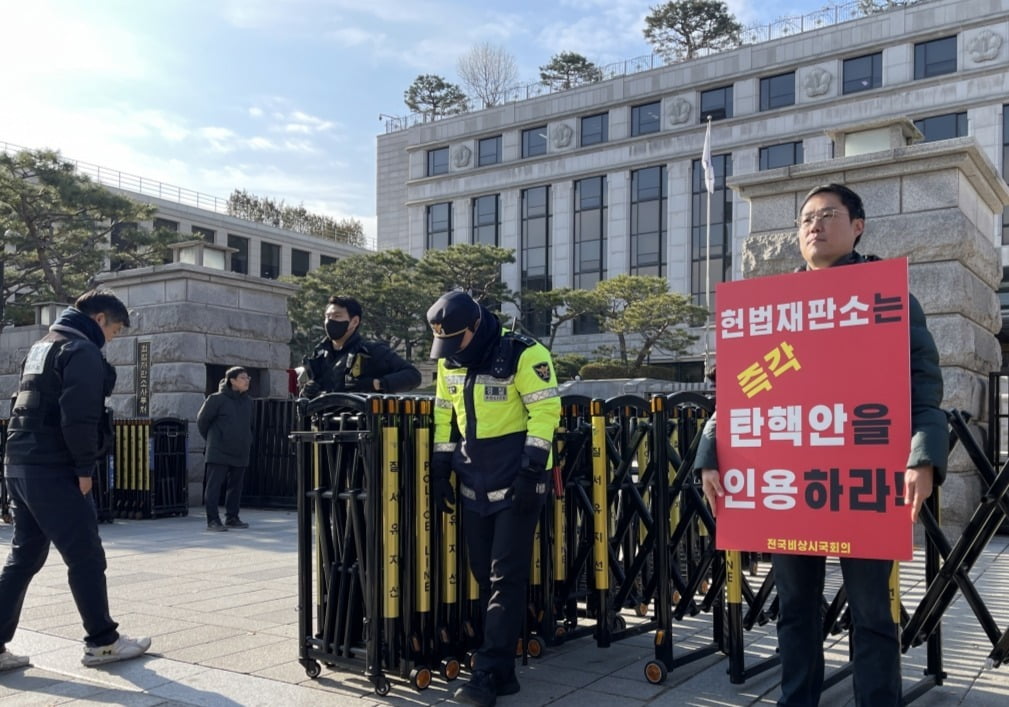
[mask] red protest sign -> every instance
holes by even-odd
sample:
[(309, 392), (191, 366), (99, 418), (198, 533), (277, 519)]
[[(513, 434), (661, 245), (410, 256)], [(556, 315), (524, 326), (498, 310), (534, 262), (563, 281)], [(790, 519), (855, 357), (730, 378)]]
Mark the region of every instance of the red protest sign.
[(912, 528), (909, 509), (903, 505), (903, 480), (910, 441), (909, 298), (906, 258), (726, 283), (717, 285), (716, 344), (718, 371), (716, 444), (725, 496), (719, 500), (716, 540), (719, 549), (908, 560), (912, 557)]

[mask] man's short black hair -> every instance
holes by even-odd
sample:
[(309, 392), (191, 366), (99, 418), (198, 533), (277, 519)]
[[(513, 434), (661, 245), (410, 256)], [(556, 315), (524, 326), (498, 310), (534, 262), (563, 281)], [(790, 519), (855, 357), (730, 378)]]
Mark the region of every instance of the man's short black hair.
[(75, 308), (87, 316), (92, 317), (103, 312), (111, 323), (120, 323), (125, 327), (130, 327), (129, 313), (124, 303), (120, 300), (109, 290), (97, 289), (92, 289), (78, 297), (74, 304)]
[[(817, 185), (805, 195), (799, 209), (800, 216), (805, 205), (814, 195), (825, 193), (835, 194), (849, 213), (850, 219), (865, 219), (864, 205), (860, 196), (848, 187), (835, 183)], [(854, 246), (858, 246), (861, 234), (855, 238)]]
[(329, 298), (327, 305), (337, 305), (346, 310), (350, 318), (357, 317), (363, 320), (363, 312), (361, 304), (354, 298), (349, 296), (334, 295)]
[(229, 382), (241, 375), (244, 374), (248, 375), (249, 373), (247, 369), (241, 366), (235, 366), (228, 369), (225, 374), (225, 379)]

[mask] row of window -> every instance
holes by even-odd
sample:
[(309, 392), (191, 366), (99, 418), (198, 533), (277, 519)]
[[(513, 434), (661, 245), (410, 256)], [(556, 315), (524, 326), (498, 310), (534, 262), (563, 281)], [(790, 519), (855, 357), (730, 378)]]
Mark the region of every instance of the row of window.
[[(713, 302), (714, 285), (730, 276), (732, 203), (730, 191), (724, 189), (725, 176), (731, 176), (731, 153), (712, 156), (715, 173), (715, 192), (711, 198), (711, 231), (707, 227), (706, 191), (700, 161), (692, 160), (691, 205), (691, 294), (697, 305)], [(667, 196), (666, 166), (655, 166), (631, 171), (628, 272), (637, 275), (666, 276)], [(589, 290), (606, 277), (607, 176), (594, 176), (573, 182), (572, 287)], [(552, 288), (551, 256), (551, 186), (543, 185), (520, 191), (520, 228), (519, 237), (520, 287), (524, 290), (544, 291)], [(471, 199), (471, 243), (501, 245), (501, 194), (488, 194)], [(452, 202), (442, 202), (427, 206), (426, 249), (444, 249), (453, 243)], [(967, 116), (964, 112), (931, 117), (914, 122), (928, 142), (967, 135)], [(759, 170), (766, 170), (803, 163), (803, 143), (796, 141), (759, 148)], [(548, 313), (530, 311), (523, 312), (523, 323), (538, 335), (544, 335), (549, 321)], [(1009, 126), (1004, 129), (1004, 171), (1009, 169)], [(575, 321), (575, 333), (592, 333), (593, 322)], [(1009, 125), (1008, 114), (1003, 125)]]
[[(957, 68), (957, 37), (955, 35), (914, 44), (914, 79), (918, 80), (955, 72)], [(846, 95), (882, 86), (882, 52), (878, 52), (844, 60), (842, 64), (842, 93)], [(760, 112), (795, 105), (795, 71), (759, 79)], [(699, 119), (702, 124), (709, 118), (719, 120), (733, 117), (733, 87), (729, 85), (705, 90), (700, 93)], [(660, 132), (661, 128), (661, 100), (631, 107), (631, 137)], [(608, 141), (608, 112), (579, 118), (579, 145), (584, 147)], [(521, 158), (547, 154), (547, 125), (522, 130)], [(493, 165), (502, 162), (501, 134), (477, 140), (477, 166)], [(449, 147), (440, 147), (427, 151), (427, 177), (449, 173)]]
[[(281, 274), (281, 245), (260, 240), (260, 277), (268, 279), (278, 279)], [(236, 250), (231, 255), (231, 271), (240, 274), (249, 274), (249, 262), (250, 238), (228, 233), (227, 238), (227, 246)], [(291, 247), (291, 275), (300, 277), (307, 275), (310, 269), (311, 252)], [(193, 225), (190, 230), (193, 236), (211, 243), (215, 243), (216, 233), (213, 229)], [(155, 218), (153, 226), (157, 229), (179, 232), (179, 222), (162, 218)], [(320, 255), (320, 265), (326, 265), (336, 262), (337, 258), (325, 255)]]

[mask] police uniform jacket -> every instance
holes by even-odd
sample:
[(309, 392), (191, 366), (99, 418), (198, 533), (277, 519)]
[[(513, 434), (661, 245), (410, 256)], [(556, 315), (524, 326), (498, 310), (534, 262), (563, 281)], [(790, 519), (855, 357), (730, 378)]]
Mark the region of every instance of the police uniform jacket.
[(248, 467), (253, 434), (253, 402), (247, 393), (241, 393), (233, 389), (226, 378), (221, 380), (218, 392), (210, 395), (204, 402), (197, 414), (197, 426), (202, 437), (207, 441), (206, 456), (207, 463), (241, 467)]
[[(909, 330), (911, 385), (911, 420), (912, 436), (906, 468), (930, 465), (934, 466), (934, 483), (941, 484), (945, 478), (948, 452), (948, 428), (945, 414), (940, 407), (943, 396), (943, 384), (937, 349), (933, 338), (927, 327), (924, 312), (916, 297), (909, 295)], [(718, 469), (718, 464), (715, 441), (715, 420), (714, 415), (705, 426), (694, 463), (696, 469), (710, 468)], [(854, 251), (837, 262), (832, 267), (876, 261), (879, 257), (872, 255), (865, 256)]]
[(105, 397), (112, 393), (116, 380), (115, 369), (105, 361), (100, 348), (105, 342), (103, 331), (93, 319), (71, 307), (64, 311), (47, 335), (33, 345), (24, 360), (17, 394), (12, 404), (5, 454), (7, 476), (42, 475), (62, 476), (72, 470), (79, 477), (91, 477), (95, 463), (111, 445), (111, 429), (104, 405)]
[[(330, 393), (357, 390), (357, 379), (381, 379), (381, 393), (399, 393), (412, 390), (421, 384), (421, 375), (414, 366), (402, 358), (386, 344), (376, 341), (365, 341), (355, 332), (340, 350), (334, 349), (330, 338), (325, 338), (316, 345), (313, 355), (305, 360), (306, 367), (310, 369), (310, 378), (320, 384), (324, 392)], [(368, 388), (360, 392), (375, 392), (373, 388)]]
[(496, 333), (489, 354), (473, 367), (456, 366), (448, 359), (439, 359), (434, 415), (434, 454), (452, 454), (452, 467), (459, 476), (459, 494), (468, 508), (487, 516), (510, 505), (507, 493), (521, 467), (549, 468), (553, 438), (560, 416), (561, 404), (551, 357), (547, 348), (529, 336), (502, 331), (496, 317), (487, 313), (484, 325), (494, 326)]

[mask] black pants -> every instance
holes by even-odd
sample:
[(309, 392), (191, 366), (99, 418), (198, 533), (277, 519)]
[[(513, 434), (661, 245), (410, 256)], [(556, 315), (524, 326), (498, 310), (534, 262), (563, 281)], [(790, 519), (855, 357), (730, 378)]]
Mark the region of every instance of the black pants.
[(237, 519), (239, 515), (244, 476), (247, 467), (239, 467), (220, 464), (206, 463), (206, 476), (205, 499), (207, 522), (219, 521), (218, 505), (222, 486), (226, 484), (226, 494), (225, 498), (226, 520)]
[[(853, 694), (856, 707), (894, 707), (902, 705), (899, 634), (890, 611), (889, 578), (893, 562), (881, 560), (841, 558), (840, 565), (854, 626), (850, 638), (853, 645)], [(780, 611), (776, 626), (782, 667), (781, 697), (778, 704), (784, 707), (815, 707), (819, 702), (824, 676), (824, 632), (821, 612), (825, 578), (825, 557), (793, 555), (773, 555), (773, 561)]]
[(55, 546), (67, 566), (69, 585), (86, 632), (85, 641), (90, 646), (108, 645), (118, 639), (117, 624), (110, 616), (105, 572), (106, 558), (99, 534), (95, 509), (91, 498), (82, 494), (72, 470), (68, 469), (66, 476), (34, 478), (8, 478), (7, 483), (12, 503), (14, 527), (10, 552), (0, 575), (0, 646), (12, 639), (18, 624), (26, 593), (31, 580), (45, 564), (51, 544)]
[(463, 510), (464, 533), (471, 568), (479, 586), (481, 605), (484, 609), (483, 641), (475, 656), (475, 668), (495, 674), (499, 681), (511, 675), (514, 669), (517, 642), (524, 623), (534, 532), (540, 514), (517, 515), (510, 507), (489, 516), (483, 517), (472, 511)]

